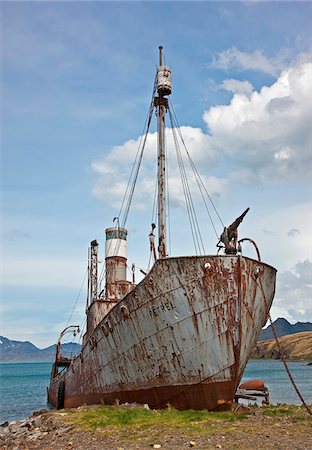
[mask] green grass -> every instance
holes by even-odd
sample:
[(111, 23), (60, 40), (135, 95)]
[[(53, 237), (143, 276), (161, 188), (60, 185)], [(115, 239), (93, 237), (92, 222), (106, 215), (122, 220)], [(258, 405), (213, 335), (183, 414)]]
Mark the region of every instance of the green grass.
[[(268, 433), (276, 433), (276, 425), (288, 430), (290, 426), (297, 433), (310, 433), (311, 418), (303, 407), (280, 405), (279, 406), (251, 407), (250, 414), (240, 414), (232, 412), (214, 412), (191, 410), (179, 411), (171, 407), (161, 410), (150, 410), (137, 406), (87, 406), (70, 410), (65, 410), (60, 419), (74, 425), (76, 431), (92, 432), (100, 441), (100, 448), (115, 444), (119, 446), (130, 445), (136, 448), (144, 448), (154, 443), (161, 442), (168, 446), (175, 442), (176, 447), (192, 439), (199, 443), (206, 443), (217, 436), (232, 440), (232, 436), (245, 434), (249, 439), (261, 430), (263, 426), (263, 418)], [(233, 446), (233, 449), (242, 447)], [(59, 414), (56, 410), (53, 414)], [(201, 448), (209, 448), (205, 445)]]
[(311, 416), (307, 415), (307, 411), (306, 410), (303, 406), (285, 405), (270, 405), (265, 407), (263, 411), (263, 415), (271, 417), (277, 417), (275, 418), (283, 417), (287, 417), (294, 421), (299, 420), (304, 420), (308, 419), (311, 420)]
[(180, 411), (170, 407), (162, 410), (150, 410), (138, 407), (133, 408), (120, 406), (100, 406), (91, 408), (89, 407), (71, 411), (70, 420), (73, 424), (82, 428), (92, 430), (96, 429), (97, 431), (109, 429), (122, 429), (125, 427), (131, 427), (137, 429), (151, 427), (182, 428), (184, 427), (201, 428), (204, 424), (205, 428), (220, 422), (228, 422), (229, 424), (237, 420), (242, 420), (248, 416), (244, 414), (237, 415), (230, 412), (213, 412), (192, 410)]

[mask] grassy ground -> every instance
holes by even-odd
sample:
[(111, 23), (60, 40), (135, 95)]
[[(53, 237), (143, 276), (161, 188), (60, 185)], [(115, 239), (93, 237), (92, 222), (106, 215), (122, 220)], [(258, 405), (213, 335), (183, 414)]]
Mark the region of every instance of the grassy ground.
[(37, 419), (37, 427), (30, 431), (26, 429), (4, 433), (0, 438), (0, 449), (77, 450), (141, 450), (154, 448), (179, 450), (194, 447), (201, 450), (215, 449), (246, 450), (265, 449), (293, 450), (312, 449), (312, 416), (302, 407), (283, 405), (278, 406), (248, 407), (241, 406), (236, 412), (178, 411), (169, 407), (163, 410), (150, 410), (138, 405), (114, 406), (84, 406), (76, 409), (45, 412)]
[(99, 406), (94, 408), (84, 408), (71, 411), (69, 421), (78, 428), (91, 431), (95, 430), (104, 434), (111, 435), (121, 435), (126, 436), (133, 441), (147, 433), (156, 440), (166, 434), (186, 433), (190, 436), (212, 432), (222, 423), (223, 430), (230, 429), (233, 423), (237, 421), (241, 422), (249, 416), (246, 414), (234, 414), (230, 412), (220, 412), (216, 413), (204, 411), (196, 411), (192, 410), (178, 411), (173, 408), (169, 408), (162, 410), (150, 410), (142, 408), (134, 407)]
[(228, 412), (188, 411), (178, 411), (172, 408), (161, 410), (150, 410), (136, 407), (112, 406), (84, 407), (77, 410), (71, 410), (66, 419), (74, 425), (76, 430), (90, 432), (98, 437), (101, 442), (105, 442), (106, 448), (138, 449), (151, 447), (158, 443), (164, 448), (183, 448), (190, 447), (190, 443), (194, 443), (197, 448), (205, 449), (212, 448), (264, 448), (276, 447), (281, 448), (299, 448), (312, 449), (312, 443), (311, 439), (312, 425), (311, 417), (304, 408), (295, 406), (282, 405), (278, 406), (254, 407), (242, 413)]

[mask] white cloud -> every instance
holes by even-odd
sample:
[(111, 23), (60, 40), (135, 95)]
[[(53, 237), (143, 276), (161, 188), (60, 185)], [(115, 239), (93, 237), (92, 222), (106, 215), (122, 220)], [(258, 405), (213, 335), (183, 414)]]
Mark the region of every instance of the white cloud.
[[(276, 292), (271, 313), (274, 320), (279, 317), (284, 317), (291, 322), (298, 321), (312, 321), (312, 231), (311, 227), (312, 219), (312, 203), (303, 203), (288, 207), (282, 208), (263, 218), (255, 217), (251, 214), (249, 220), (244, 221), (244, 236), (252, 237), (256, 242), (260, 250), (262, 260), (268, 263), (277, 269), (277, 279)], [(256, 257), (253, 249), (244, 244), (243, 253), (247, 256)]]
[(5, 287), (10, 286), (35, 287), (51, 287), (76, 288), (81, 284), (87, 264), (83, 261), (71, 260), (60, 257), (59, 259), (54, 259), (48, 255), (44, 257), (30, 254), (28, 256), (12, 257), (6, 257), (5, 261), (5, 265), (1, 274), (0, 285)]
[(230, 92), (241, 94), (246, 94), (246, 95), (250, 94), (253, 90), (253, 88), (252, 84), (248, 81), (243, 81), (232, 79), (225, 79), (222, 84), (222, 88)]
[[(130, 140), (119, 146), (114, 147), (109, 154), (103, 158), (92, 163), (91, 168), (99, 175), (93, 187), (93, 195), (98, 198), (106, 200), (116, 208), (120, 207), (127, 186), (127, 182), (137, 150), (141, 141), (141, 136), (135, 140)], [(147, 138), (143, 160), (135, 193), (135, 208), (144, 209), (146, 205), (152, 205), (155, 190), (156, 176), (156, 159), (157, 133), (150, 133)], [(181, 130), (185, 144), (193, 160), (199, 168), (202, 163), (214, 165), (215, 153), (210, 145), (210, 137), (200, 129), (184, 126)], [(184, 196), (178, 168), (177, 167), (173, 137), (171, 129), (166, 129), (166, 143), (168, 155), (168, 179), (170, 194), (170, 199), (173, 205), (184, 205)], [(211, 196), (218, 197), (227, 187), (227, 182), (224, 178), (208, 177), (200, 174)], [(196, 180), (189, 166), (186, 156), (184, 156), (184, 161), (187, 168), (188, 180), (190, 184), (196, 185)], [(179, 143), (182, 155), (185, 154), (181, 140)]]
[(251, 53), (242, 52), (235, 47), (232, 47), (213, 56), (213, 60), (211, 64), (211, 67), (224, 70), (236, 70), (240, 71), (249, 70), (260, 71), (275, 76), (280, 73), (281, 70), (285, 68), (286, 55), (284, 51), (275, 57), (269, 58), (263, 54), (262, 50), (256, 50)]
[[(211, 145), (213, 149), (223, 152), (231, 158), (234, 168), (229, 176), (235, 181), (249, 184), (257, 182), (274, 183), (286, 181), (310, 181), (312, 176), (312, 154), (311, 150), (312, 142), (312, 104), (310, 100), (312, 96), (312, 59), (308, 62), (298, 59), (297, 63), (283, 72), (272, 86), (264, 86), (259, 92), (255, 91), (248, 96), (237, 93), (233, 97), (229, 105), (215, 106), (206, 111), (203, 116), (211, 135)], [(235, 166), (239, 167), (238, 171)]]
[[(250, 82), (228, 79), (223, 81), (222, 87), (234, 93), (230, 104), (214, 106), (204, 112), (203, 118), (208, 128), (208, 134), (201, 129), (187, 126), (181, 128), (186, 144), (194, 161), (203, 173), (212, 173), (212, 169), (218, 164), (223, 177), (216, 184), (217, 178), (209, 178), (213, 193), (217, 194), (224, 191), (228, 182), (232, 185), (240, 184), (247, 185), (275, 184), (293, 182), (310, 182), (312, 175), (312, 104), (308, 99), (312, 98), (312, 54), (301, 54), (289, 68), (284, 70), (271, 86), (263, 86), (259, 92), (255, 91)], [(141, 136), (113, 148), (110, 152), (101, 159), (92, 163), (92, 168), (98, 175), (93, 188), (93, 194), (98, 198), (105, 199), (117, 209), (120, 205)], [(142, 208), (153, 197), (155, 173), (154, 165), (157, 141), (156, 133), (150, 133), (147, 144), (135, 200), (137, 207)], [(168, 153), (175, 154), (171, 133), (167, 129)], [(173, 199), (181, 203), (180, 190), (173, 186)], [(172, 169), (169, 175), (169, 182), (179, 176), (176, 170)], [(225, 159), (227, 164), (221, 167)], [(235, 54), (242, 54), (235, 50)], [(227, 55), (234, 54), (228, 51)]]
[(276, 298), (274, 301), (275, 310), (283, 311), (287, 319), (293, 321), (306, 321), (311, 320), (312, 314), (312, 261), (308, 259), (303, 261), (299, 261), (293, 268), (280, 274), (277, 279), (277, 293)]
[(278, 209), (273, 213), (262, 218), (251, 216), (244, 226), (249, 236), (255, 239), (261, 250), (261, 255), (264, 261), (268, 261), (278, 269), (279, 273), (289, 270), (293, 265), (295, 261), (308, 259), (312, 260), (312, 231), (311, 227), (312, 219), (312, 203), (308, 202)]

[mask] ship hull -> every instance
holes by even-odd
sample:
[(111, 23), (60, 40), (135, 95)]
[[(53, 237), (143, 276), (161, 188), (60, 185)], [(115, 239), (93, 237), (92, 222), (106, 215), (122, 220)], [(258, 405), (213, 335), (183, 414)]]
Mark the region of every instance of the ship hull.
[(62, 373), (51, 380), (49, 391), (49, 402), (57, 407), (61, 384), (65, 407), (75, 407), (85, 404), (128, 402), (146, 403), (153, 408), (164, 408), (169, 404), (179, 409), (229, 409), (231, 405), (250, 353), (265, 322), (274, 296), (276, 272), (274, 268), (258, 261), (240, 256), (206, 256), (194, 257), (167, 258), (156, 262), (153, 268), (140, 284), (136, 287), (104, 317), (84, 346), (81, 353), (68, 368), (67, 373)]

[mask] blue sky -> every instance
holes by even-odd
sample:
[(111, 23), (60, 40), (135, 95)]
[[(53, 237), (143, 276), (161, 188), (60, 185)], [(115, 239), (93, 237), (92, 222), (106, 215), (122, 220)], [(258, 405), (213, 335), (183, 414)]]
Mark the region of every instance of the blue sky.
[[(1, 334), (12, 339), (29, 340), (41, 347), (54, 343), (78, 299), (72, 320), (78, 324), (84, 319), (85, 287), (77, 297), (85, 274), (88, 243), (96, 237), (104, 249), (104, 229), (111, 225), (122, 199), (120, 187), (129, 175), (132, 158), (142, 131), (149, 104), (158, 56), (158, 46), (163, 45), (167, 64), (172, 67), (173, 79), (172, 101), (190, 151), (215, 201), (223, 221), (228, 224), (247, 207), (252, 209), (242, 225), (241, 235), (253, 238), (259, 243), (263, 259), (279, 270), (276, 299), (272, 310), (273, 318), (283, 316), (292, 322), (312, 320), (312, 232), (311, 228), (312, 64), (311, 2), (234, 2), (1, 2), (1, 238), (2, 260), (1, 295)], [(148, 235), (151, 217), (154, 143), (152, 135), (129, 222), (129, 261), (146, 268), (149, 255)], [(187, 227), (178, 226), (172, 234), (172, 254), (194, 253)], [(171, 175), (173, 208), (177, 216), (176, 223), (182, 224), (183, 205), (173, 169)], [(215, 235), (206, 230), (207, 251), (215, 253)]]

